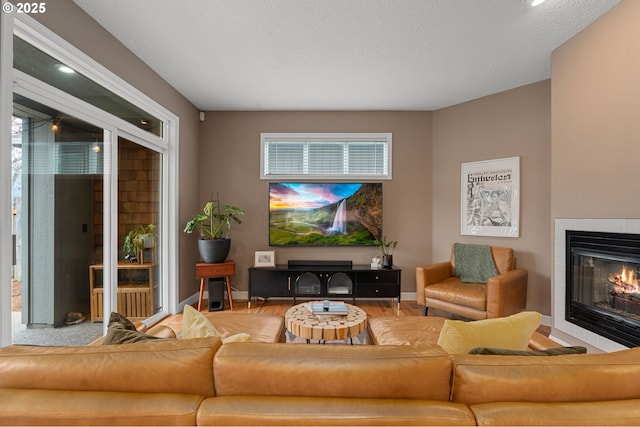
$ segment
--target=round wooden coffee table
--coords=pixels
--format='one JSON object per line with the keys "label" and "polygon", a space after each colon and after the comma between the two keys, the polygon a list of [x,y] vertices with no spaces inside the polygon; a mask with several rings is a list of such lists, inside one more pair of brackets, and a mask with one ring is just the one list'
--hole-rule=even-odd
{"label": "round wooden coffee table", "polygon": [[353,338],[366,330],[367,326],[367,315],[365,311],[356,306],[349,304],[345,304],[347,311],[347,315],[321,315],[317,316],[313,314],[306,308],[304,303],[292,307],[285,313],[285,324],[288,332],[298,337],[305,338],[308,344],[312,340],[317,340],[320,342],[335,340],[343,340],[350,339],[353,345]]}

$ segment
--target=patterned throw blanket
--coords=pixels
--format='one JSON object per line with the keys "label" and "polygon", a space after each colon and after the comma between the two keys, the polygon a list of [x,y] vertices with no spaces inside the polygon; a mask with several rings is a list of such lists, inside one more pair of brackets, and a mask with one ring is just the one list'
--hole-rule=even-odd
{"label": "patterned throw blanket", "polygon": [[486,283],[488,278],[498,274],[494,260],[492,255],[490,246],[485,245],[454,243],[454,258],[455,274],[462,282],[473,283]]}

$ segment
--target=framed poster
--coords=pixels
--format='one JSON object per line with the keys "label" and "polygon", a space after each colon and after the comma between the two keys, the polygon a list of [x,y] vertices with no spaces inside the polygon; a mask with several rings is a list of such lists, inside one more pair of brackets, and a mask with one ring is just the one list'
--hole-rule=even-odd
{"label": "framed poster", "polygon": [[275,267],[275,251],[256,251],[254,258],[254,267]]}
{"label": "framed poster", "polygon": [[469,235],[507,237],[519,237],[519,169],[520,157],[515,157],[467,163],[463,163],[461,169],[461,235]]}

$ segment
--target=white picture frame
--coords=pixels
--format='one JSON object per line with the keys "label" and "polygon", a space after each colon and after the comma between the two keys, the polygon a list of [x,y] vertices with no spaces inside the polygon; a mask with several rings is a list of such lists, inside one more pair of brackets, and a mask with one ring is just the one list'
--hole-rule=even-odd
{"label": "white picture frame", "polygon": [[254,267],[275,267],[275,251],[255,251],[254,260]]}
{"label": "white picture frame", "polygon": [[520,176],[519,171],[520,157],[506,158],[466,163],[462,163],[461,170],[461,235],[467,235],[505,237],[519,238],[519,222]]}

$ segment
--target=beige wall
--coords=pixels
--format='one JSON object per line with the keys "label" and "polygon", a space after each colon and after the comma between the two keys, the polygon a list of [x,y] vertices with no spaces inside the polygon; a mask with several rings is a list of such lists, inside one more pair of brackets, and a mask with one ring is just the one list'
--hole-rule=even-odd
{"label": "beige wall", "polygon": [[290,259],[352,260],[356,264],[369,264],[376,251],[374,247],[268,248],[268,181],[259,178],[260,132],[393,132],[393,180],[383,182],[383,233],[392,239],[400,241],[394,256],[394,263],[402,269],[402,292],[415,292],[415,266],[431,258],[431,232],[432,220],[431,187],[431,112],[207,112],[201,131],[200,162],[200,201],[205,202],[212,192],[218,192],[223,203],[236,205],[246,210],[242,224],[231,229],[232,246],[230,256],[237,262],[237,271],[232,285],[241,290],[247,290],[247,268],[253,264],[253,255],[255,250],[276,250],[277,263],[285,263]]}
{"label": "beige wall", "polygon": [[[268,183],[259,179],[259,132],[392,132],[394,137],[393,180],[384,182],[384,233],[400,242],[394,260],[403,270],[403,292],[414,292],[415,266],[449,257],[451,242],[460,241],[510,245],[517,250],[519,265],[530,270],[529,308],[548,314],[550,302],[550,157],[550,83],[546,81],[490,96],[434,112],[209,112],[204,123],[198,124],[198,111],[185,99],[69,0],[61,0],[47,14],[37,17],[43,23],[180,117],[180,225],[209,197],[210,191],[217,191],[225,202],[239,205],[247,211],[243,225],[234,227],[231,257],[239,264],[233,286],[246,291],[247,283],[246,268],[252,264],[254,250],[269,250],[267,226],[268,213],[267,198]],[[464,162],[513,156],[521,156],[521,237],[517,239],[460,236],[460,164]],[[278,263],[291,259],[350,259],[357,263],[368,263],[375,250],[371,248],[276,248]],[[192,269],[197,257],[195,237],[179,233],[180,273],[180,301],[198,292]],[[594,123],[588,112],[584,117]],[[628,108],[629,114],[638,109]]]}
{"label": "beige wall", "polygon": [[640,52],[637,45],[640,38],[640,1],[625,0],[589,27],[554,51],[552,58],[552,218],[638,218],[640,214],[640,199],[638,195],[640,147]]}
{"label": "beige wall", "polygon": [[[552,56],[552,105],[551,222],[558,218],[640,218],[640,207],[638,169],[640,154],[640,54],[638,47],[640,36],[640,2],[636,0],[624,0],[586,29],[555,50]],[[580,344],[560,331],[554,330],[553,334],[573,344]],[[563,271],[554,272],[551,276],[564,275]]]}
{"label": "beige wall", "polygon": [[[179,212],[180,224],[183,224],[198,205],[198,190],[199,186],[197,173],[198,155],[197,151],[199,123],[197,109],[159,76],[70,0],[56,0],[55,7],[48,7],[45,15],[31,15],[57,34],[179,117],[180,144],[179,153]],[[198,287],[195,278],[194,265],[198,250],[185,233],[179,233],[180,275],[179,299],[183,300],[197,292]]]}
{"label": "beige wall", "polygon": [[[415,266],[448,259],[453,241],[461,241],[508,245],[516,248],[519,265],[530,270],[529,308],[550,314],[549,189],[550,126],[549,121],[550,83],[545,81],[434,112],[208,112],[201,131],[201,201],[207,200],[211,191],[219,192],[223,202],[239,205],[247,210],[243,225],[234,227],[231,257],[239,264],[234,286],[244,291],[247,287],[246,268],[252,264],[254,250],[268,250],[268,181],[259,180],[259,138],[261,132],[393,132],[393,180],[384,182],[384,233],[400,242],[393,260],[402,270],[402,292],[415,292]],[[460,164],[464,162],[521,155],[521,237],[517,239],[460,236]],[[270,248],[276,250],[278,264],[292,259],[350,259],[357,263],[367,263],[376,250],[372,248]]]}
{"label": "beige wall", "polygon": [[[513,247],[516,251],[517,265],[529,271],[527,308],[549,315],[551,311],[550,300],[550,286],[551,256],[549,252],[551,225],[549,221],[550,196],[550,84],[548,80],[478,99],[433,112],[433,152],[432,156],[433,190],[433,257],[435,262],[449,259],[453,241]],[[510,157],[520,156],[520,238],[462,236],[460,232],[460,185],[461,163]]]}
{"label": "beige wall", "polygon": [[[394,132],[394,179],[384,183],[385,233],[400,241],[395,261],[403,270],[403,292],[413,292],[415,265],[448,258],[452,241],[480,242],[513,246],[517,251],[519,265],[530,270],[529,308],[549,314],[553,218],[562,217],[638,217],[640,202],[637,196],[640,121],[637,116],[640,109],[640,57],[636,42],[640,37],[640,1],[626,0],[553,53],[552,84],[545,81],[433,112],[208,112],[206,121],[199,127],[195,108],[69,0],[60,0],[45,14],[34,17],[180,117],[180,219],[181,225],[213,191],[218,191],[225,202],[237,204],[246,209],[245,223],[234,229],[232,255],[239,264],[234,286],[246,290],[246,268],[252,264],[253,251],[267,248],[267,182],[259,180],[259,132]],[[521,156],[521,237],[517,239],[460,236],[460,163],[509,156]],[[277,249],[279,263],[292,259],[351,259],[355,262],[368,262],[374,251],[370,248]],[[194,237],[179,234],[181,301],[197,291],[192,268],[197,256]]]}

